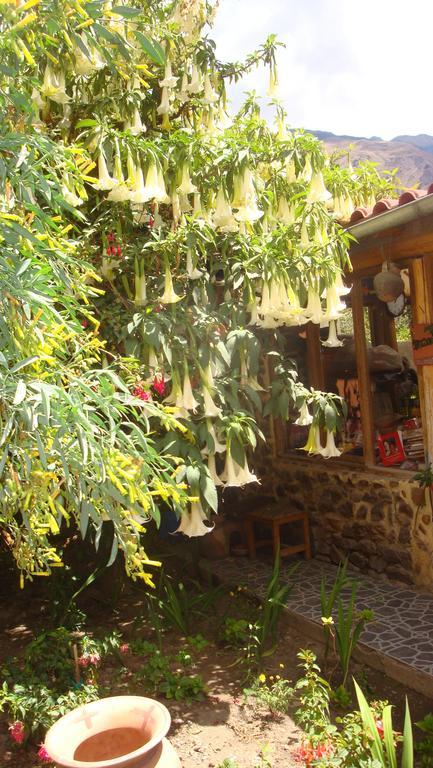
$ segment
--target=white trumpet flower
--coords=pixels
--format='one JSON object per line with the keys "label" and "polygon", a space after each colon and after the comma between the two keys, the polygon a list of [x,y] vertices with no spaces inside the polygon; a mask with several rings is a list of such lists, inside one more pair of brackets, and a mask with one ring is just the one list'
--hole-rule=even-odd
{"label": "white trumpet flower", "polygon": [[166,404],[172,405],[176,405],[182,398],[182,390],[178,373],[176,368],[174,366],[171,371],[171,380],[172,386],[171,391],[163,401]]}
{"label": "white trumpet flower", "polygon": [[303,311],[304,316],[308,318],[309,321],[316,324],[320,324],[323,319],[323,315],[320,296],[316,290],[310,287],[308,289],[308,298],[307,307]]}
{"label": "white trumpet flower", "polygon": [[179,92],[177,95],[178,100],[182,103],[185,103],[188,99],[189,98],[188,91],[188,77],[186,72],[184,72],[181,83],[181,87]]}
{"label": "white trumpet flower", "polygon": [[235,219],[240,222],[246,222],[253,223],[259,220],[263,215],[263,211],[259,209],[255,200],[245,206],[241,206],[234,215]]}
{"label": "white trumpet flower", "polygon": [[326,341],[322,341],[322,345],[326,347],[339,347],[343,346],[343,341],[338,338],[336,324],[336,320],[330,320],[329,325],[329,330],[328,337]]}
{"label": "white trumpet flower", "polygon": [[118,145],[116,145],[116,149],[114,163],[114,175],[115,185],[109,193],[107,200],[118,202],[123,202],[131,199],[131,192],[124,180],[121,161],[120,153]]}
{"label": "white trumpet flower", "polygon": [[246,459],[243,468],[235,463],[235,468],[237,471],[237,477],[238,483],[242,486],[254,482],[259,482],[257,476],[249,469],[248,464]]}
{"label": "white trumpet flower", "polygon": [[351,287],[344,284],[343,281],[341,273],[338,273],[335,280],[335,285],[336,291],[338,296],[343,296],[349,294],[351,290]]}
{"label": "white trumpet flower", "polygon": [[178,78],[172,74],[171,60],[167,57],[165,69],[164,79],[159,82],[160,87],[165,88],[174,88],[177,84]]}
{"label": "white trumpet flower", "polygon": [[304,401],[300,409],[298,418],[295,420],[294,424],[300,426],[308,426],[312,424],[313,418],[309,411],[308,406],[306,401]]}
{"label": "white trumpet flower", "polygon": [[300,238],[300,245],[301,249],[307,250],[311,246],[311,242],[309,236],[308,230],[307,219],[304,219],[301,227]]}
{"label": "white trumpet flower", "polygon": [[190,510],[182,514],[180,524],[175,533],[182,533],[188,537],[197,537],[205,535],[213,530],[214,525],[205,525],[203,521],[207,521],[207,517],[202,507],[200,502],[192,502]]}
{"label": "white trumpet flower", "polygon": [[132,122],[126,122],[124,125],[124,130],[129,132],[133,135],[139,135],[145,132],[147,128],[143,124],[141,119],[140,114],[136,107],[134,110]]}
{"label": "white trumpet flower", "polygon": [[292,225],[295,221],[295,215],[292,206],[290,205],[285,197],[281,197],[279,201],[278,209],[276,213],[276,219],[281,223],[287,225]]}
{"label": "white trumpet flower", "polygon": [[164,291],[163,295],[159,299],[160,303],[167,304],[171,304],[176,303],[182,299],[183,297],[176,294],[174,290],[173,285],[172,277],[169,265],[167,263],[165,271],[165,282]]}
{"label": "white trumpet flower", "polygon": [[192,280],[198,279],[202,277],[204,273],[194,266],[192,250],[191,248],[188,248],[186,258],[186,269],[188,277]]}
{"label": "white trumpet flower", "polygon": [[192,411],[194,413],[199,406],[199,403],[195,400],[190,379],[188,366],[185,362],[184,371],[184,380],[182,394],[182,407],[188,411]]}
{"label": "white trumpet flower", "polygon": [[[134,179],[131,174],[132,188],[130,198],[135,204],[144,204],[150,199],[149,194],[149,190],[145,187],[143,172],[141,166],[138,166],[135,170]],[[129,177],[127,182],[131,183]]]}
{"label": "white trumpet flower", "polygon": [[98,182],[92,185],[95,189],[105,191],[111,190],[117,183],[115,179],[111,177],[107,169],[106,158],[101,150],[98,157]]}
{"label": "white trumpet flower", "polygon": [[326,288],[326,311],[324,317],[328,320],[335,320],[339,318],[342,312],[346,309],[346,305],[340,300],[335,283],[334,284]]}
{"label": "white trumpet flower", "polygon": [[[207,418],[206,421],[207,430],[212,439],[214,446],[211,452],[216,453],[224,453],[226,450],[226,445],[220,442],[219,441],[215,429],[214,425],[210,418]],[[204,454],[210,453],[206,447],[202,452]]]}
{"label": "white trumpet flower", "polygon": [[303,181],[310,182],[312,177],[313,171],[312,171],[310,155],[308,153],[305,157],[305,162],[304,167],[301,173],[301,177]]}
{"label": "white trumpet flower", "polygon": [[223,486],[224,484],[218,475],[216,470],[216,466],[215,453],[208,453],[208,460],[207,464],[210,476],[215,486]]}
{"label": "white trumpet flower", "polygon": [[219,100],[219,95],[213,87],[212,82],[208,73],[206,73],[204,80],[204,96],[203,100],[205,104],[212,104]]}
{"label": "white trumpet flower", "polygon": [[325,202],[332,198],[331,193],[326,189],[322,173],[318,172],[313,175],[311,182],[310,189],[307,196],[306,201],[309,203],[321,202]]}
{"label": "white trumpet flower", "polygon": [[191,80],[187,87],[187,89],[190,94],[196,94],[200,93],[203,89],[203,82],[202,75],[200,70],[194,62],[192,67],[192,71]]}
{"label": "white trumpet flower", "polygon": [[64,198],[68,204],[74,207],[78,207],[83,204],[83,199],[79,197],[74,190],[73,184],[70,179],[69,174],[65,173],[63,176],[61,186],[61,191]]}
{"label": "white trumpet flower", "polygon": [[160,105],[158,106],[157,111],[158,115],[168,115],[170,111],[170,93],[168,88],[164,87],[162,90],[161,99]]}
{"label": "white trumpet flower", "polygon": [[55,73],[54,72],[49,64],[47,64],[45,69],[42,87],[41,88],[41,94],[45,97],[57,103],[62,104],[68,103],[70,101],[70,97],[66,94],[65,87],[65,77],[63,72]]}
{"label": "white trumpet flower", "polygon": [[191,180],[190,175],[189,167],[187,163],[184,163],[182,169],[182,174],[180,186],[177,188],[178,193],[187,195],[189,194],[196,193],[197,189]]}
{"label": "white trumpet flower", "polygon": [[325,447],[322,449],[321,454],[324,458],[330,458],[337,457],[341,456],[341,451],[337,448],[335,444],[334,433],[327,430],[327,438]]}
{"label": "white trumpet flower", "polygon": [[286,161],[285,167],[286,173],[286,178],[289,183],[293,183],[297,181],[297,178],[295,162],[290,158],[289,157]]}
{"label": "white trumpet flower", "polygon": [[224,191],[221,185],[217,195],[215,211],[213,217],[213,225],[225,232],[233,232],[238,230],[238,224],[233,216],[231,207],[225,196]]}
{"label": "white trumpet flower", "polygon": [[149,368],[153,369],[157,369],[159,366],[159,361],[154,347],[150,345],[148,355],[148,364]]}
{"label": "white trumpet flower", "polygon": [[180,207],[181,213],[189,213],[192,209],[192,207],[187,194],[180,193],[179,197]]}
{"label": "white trumpet flower", "polygon": [[83,51],[78,45],[74,46],[73,51],[75,62],[74,70],[76,74],[85,76],[95,71],[102,69],[105,65],[105,63],[96,47],[90,46],[87,38],[84,44],[89,52],[89,56],[86,56]]}
{"label": "white trumpet flower", "polygon": [[214,402],[209,390],[206,386],[202,386],[202,391],[204,403],[204,414],[206,418],[217,418],[222,415],[222,411]]}
{"label": "white trumpet flower", "polygon": [[271,67],[270,71],[269,84],[267,92],[267,96],[274,99],[279,97],[279,87],[278,76],[276,67]]}
{"label": "white trumpet flower", "polygon": [[173,222],[176,227],[181,219],[181,215],[180,200],[179,196],[177,192],[173,192],[171,198],[172,210]]}
{"label": "white trumpet flower", "polygon": [[324,456],[325,450],[326,449],[322,447],[321,442],[321,437],[320,430],[321,429],[317,428],[315,434],[315,448],[314,452],[315,454]]}
{"label": "white trumpet flower", "polygon": [[135,276],[135,305],[141,307],[146,305],[147,301],[147,293],[146,278],[145,273],[140,271],[141,270],[136,269]]}

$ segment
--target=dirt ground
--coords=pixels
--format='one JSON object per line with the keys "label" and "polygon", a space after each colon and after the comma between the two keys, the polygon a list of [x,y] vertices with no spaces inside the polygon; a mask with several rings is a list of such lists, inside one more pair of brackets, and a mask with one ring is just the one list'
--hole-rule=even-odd
{"label": "dirt ground", "polygon": [[[200,633],[210,641],[205,649],[194,654],[198,661],[188,671],[201,674],[206,684],[207,694],[203,701],[189,703],[164,701],[171,713],[172,721],[169,737],[178,752],[184,768],[216,768],[229,757],[241,768],[267,767],[280,768],[300,765],[295,756],[303,736],[289,715],[276,718],[245,703],[243,698],[244,670],[238,662],[239,650],[222,647],[218,642],[218,629],[227,611],[233,611],[233,598],[227,596],[219,602],[215,615],[194,625],[193,634]],[[41,584],[31,585],[23,591],[13,590],[2,581],[0,596],[0,661],[11,655],[20,655],[26,643],[48,625],[49,599]],[[85,607],[88,618],[88,631],[97,627],[107,630],[118,629],[127,643],[137,632],[137,618],[142,615],[144,604],[143,593],[127,585],[114,609],[102,602],[102,595],[95,592],[86,596]],[[376,671],[354,666],[353,673],[369,696],[389,700],[396,705],[395,724],[400,729],[405,695],[408,695],[413,721],[420,719],[428,712],[433,711],[433,702],[417,693],[404,690],[401,686]],[[299,677],[297,651],[301,648],[309,648],[321,654],[322,649],[308,638],[282,626],[280,632],[280,641],[276,652],[265,660],[262,671],[268,675],[280,673],[292,681]],[[6,768],[33,768],[37,763],[34,747],[31,751],[11,744],[7,731],[7,717],[0,715],[0,765]],[[128,682],[128,671],[122,675],[114,664],[103,668],[102,679],[111,695],[128,692],[141,695],[150,694],[140,684]],[[185,640],[176,630],[168,630],[164,635],[164,651],[175,652],[184,646]],[[150,627],[144,620],[139,629],[140,636],[155,640]],[[131,679],[136,665],[143,662],[134,657],[126,661]],[[259,759],[263,750],[269,762]]]}

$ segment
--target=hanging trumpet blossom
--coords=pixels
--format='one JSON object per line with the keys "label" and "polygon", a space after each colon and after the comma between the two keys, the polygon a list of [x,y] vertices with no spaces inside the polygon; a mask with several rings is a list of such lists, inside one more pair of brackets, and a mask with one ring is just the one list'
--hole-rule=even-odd
{"label": "hanging trumpet blossom", "polygon": [[327,434],[327,438],[325,447],[321,451],[321,455],[325,458],[330,458],[337,457],[341,456],[341,451],[335,446],[334,432],[326,430]]}
{"label": "hanging trumpet blossom", "polygon": [[307,402],[305,400],[301,406],[298,417],[293,424],[300,426],[308,426],[312,424],[313,418],[309,411]]}
{"label": "hanging trumpet blossom", "polygon": [[285,164],[286,178],[289,183],[293,183],[297,181],[296,167],[293,158],[288,157]]}
{"label": "hanging trumpet blossom", "polygon": [[175,227],[178,225],[181,219],[181,215],[180,200],[179,196],[177,192],[173,192],[171,197],[172,211],[173,223]]}
{"label": "hanging trumpet blossom", "polygon": [[126,183],[123,174],[119,146],[116,138],[115,145],[114,174],[115,185],[110,192],[107,199],[111,201],[120,202],[126,201],[131,199],[131,192]]}
{"label": "hanging trumpet blossom", "polygon": [[98,158],[98,181],[92,185],[96,190],[107,191],[112,189],[117,183],[115,179],[111,177],[108,171],[106,160],[102,150],[100,150]]}
{"label": "hanging trumpet blossom", "polygon": [[186,72],[184,72],[181,82],[181,86],[180,90],[177,94],[177,98],[180,103],[185,103],[189,99],[188,88],[188,76]]}
{"label": "hanging trumpet blossom", "polygon": [[311,242],[309,237],[307,219],[305,218],[302,223],[300,235],[300,239],[299,244],[301,249],[306,250],[311,247]]}
{"label": "hanging trumpet blossom", "polygon": [[277,68],[275,62],[270,68],[269,84],[267,92],[267,96],[274,99],[279,97],[279,85]]}
{"label": "hanging trumpet blossom", "polygon": [[[195,399],[193,393],[192,387],[189,374],[189,370],[187,362],[185,360],[184,369],[184,380],[182,394],[182,402],[181,407],[189,411],[195,412],[199,406],[199,403]],[[179,403],[176,404],[179,406]]]}
{"label": "hanging trumpet blossom", "polygon": [[224,471],[221,476],[221,478],[225,483],[226,487],[240,487],[252,482],[258,482],[257,477],[251,472],[245,459],[244,467],[241,467],[232,457],[229,450],[229,446],[227,446],[227,450],[226,461]]}
{"label": "hanging trumpet blossom", "polygon": [[194,267],[193,253],[191,248],[187,248],[186,265],[186,269],[188,277],[192,280],[198,279],[202,277],[204,273],[199,270],[195,265]]}
{"label": "hanging trumpet blossom", "polygon": [[207,464],[210,476],[215,486],[223,486],[224,484],[223,482],[217,474],[215,453],[208,453],[208,460]]}
{"label": "hanging trumpet blossom", "polygon": [[134,188],[134,202],[144,203],[153,200],[164,203],[169,200],[165,187],[164,180],[161,169],[157,166],[155,162],[151,161],[146,174],[145,183],[143,180],[143,174],[140,166],[137,175],[137,182]]}
{"label": "hanging trumpet blossom", "polygon": [[343,341],[338,338],[337,331],[337,325],[335,320],[330,320],[329,325],[329,330],[328,337],[326,341],[322,341],[322,345],[326,347],[339,347],[343,346]]}
{"label": "hanging trumpet blossom", "polygon": [[219,442],[214,425],[210,418],[207,418],[206,421],[207,430],[213,442],[213,447],[211,451],[206,448],[203,449],[202,453],[206,454],[210,452],[217,453],[222,453],[226,451],[226,445],[220,442]]}
{"label": "hanging trumpet blossom", "polygon": [[344,284],[343,281],[341,273],[337,273],[337,275],[335,279],[335,285],[336,291],[338,296],[343,296],[349,294],[351,290],[351,287]]}
{"label": "hanging trumpet blossom", "polygon": [[181,182],[177,190],[181,194],[187,195],[189,194],[196,193],[197,189],[191,180],[190,175],[189,167],[187,163],[183,163],[182,170]]}
{"label": "hanging trumpet blossom", "polygon": [[306,445],[300,448],[310,454],[315,454],[317,451],[317,434],[319,433],[318,437],[320,442],[320,432],[317,424],[313,422],[310,426]]}
{"label": "hanging trumpet blossom", "polygon": [[213,87],[211,79],[207,72],[204,79],[204,95],[203,99],[204,103],[210,105],[215,103],[219,98],[218,94]]}
{"label": "hanging trumpet blossom", "polygon": [[63,176],[61,186],[61,191],[64,198],[68,204],[74,207],[78,207],[83,204],[83,199],[78,195],[76,194],[74,186],[69,174],[65,173]]}
{"label": "hanging trumpet blossom", "polygon": [[309,154],[308,153],[305,157],[304,167],[301,173],[301,179],[306,182],[310,182],[313,174],[311,163],[311,159]]}
{"label": "hanging trumpet blossom", "polygon": [[81,36],[81,40],[87,50],[89,55],[87,56],[78,44],[73,46],[74,66],[75,74],[85,76],[101,69],[105,66],[105,62],[102,58],[98,50],[95,46],[92,46],[87,38],[84,41]]}
{"label": "hanging trumpet blossom", "polygon": [[146,277],[144,271],[144,265],[141,264],[137,258],[135,260],[135,304],[140,307],[145,306],[147,302]]}
{"label": "hanging trumpet blossom", "polygon": [[70,97],[66,94],[65,85],[65,75],[61,70],[56,74],[48,63],[45,69],[42,87],[41,88],[41,94],[46,98],[60,104],[65,104],[70,101]]}
{"label": "hanging trumpet blossom", "polygon": [[316,324],[320,324],[323,319],[323,315],[320,296],[315,288],[309,287],[308,290],[308,298],[307,307],[303,311],[304,316],[311,322]]}
{"label": "hanging trumpet blossom", "polygon": [[171,384],[172,386],[171,391],[163,401],[165,404],[172,405],[176,405],[181,401],[182,397],[182,389],[180,381],[180,377],[176,367],[173,366],[171,370]]}
{"label": "hanging trumpet blossom", "polygon": [[255,474],[249,469],[248,464],[245,458],[245,463],[243,467],[235,463],[235,468],[237,472],[237,479],[240,486],[242,486],[254,482],[259,482],[259,481]]}
{"label": "hanging trumpet blossom", "polygon": [[202,75],[200,70],[194,62],[192,67],[192,71],[191,80],[187,87],[187,89],[190,94],[196,94],[200,93],[203,89],[203,80]]}
{"label": "hanging trumpet blossom", "polygon": [[208,418],[217,418],[221,416],[222,412],[221,408],[217,407],[213,399],[209,390],[206,386],[202,386],[202,392],[204,403],[204,416]]}
{"label": "hanging trumpet blossom", "polygon": [[239,228],[237,222],[233,216],[231,207],[225,195],[223,187],[221,185],[217,195],[215,211],[213,217],[213,223],[216,228],[224,232],[236,232]]}
{"label": "hanging trumpet blossom", "polygon": [[205,525],[205,521],[208,520],[200,502],[192,502],[189,511],[182,514],[180,524],[175,533],[182,533],[189,537],[197,537],[205,535],[214,529],[214,525]]}
{"label": "hanging trumpet blossom", "polygon": [[309,191],[306,200],[308,203],[325,202],[332,198],[331,193],[326,189],[324,181],[322,172],[318,172],[313,175]]}
{"label": "hanging trumpet blossom", "polygon": [[158,115],[168,115],[170,111],[170,93],[168,88],[164,87],[162,90],[161,99],[160,105],[158,106],[157,111]]}
{"label": "hanging trumpet blossom", "polygon": [[326,288],[326,305],[325,318],[328,320],[335,320],[339,318],[341,314],[346,308],[345,304],[340,300],[335,283]]}
{"label": "hanging trumpet blossom", "polygon": [[172,67],[171,62],[169,58],[167,58],[166,61],[165,71],[163,80],[158,81],[161,88],[166,88],[173,89],[177,84],[178,78],[172,74]]}
{"label": "hanging trumpet blossom", "polygon": [[183,297],[176,294],[174,290],[171,272],[169,265],[167,262],[165,269],[165,275],[164,292],[162,296],[159,300],[161,304],[172,304],[176,303],[182,299]]}
{"label": "hanging trumpet blossom", "polygon": [[295,216],[293,208],[288,202],[285,197],[281,197],[279,201],[278,210],[277,208],[276,217],[277,221],[285,225],[292,225],[295,221]]}
{"label": "hanging trumpet blossom", "polygon": [[137,108],[134,108],[133,118],[131,122],[126,122],[124,125],[124,130],[129,132],[133,135],[137,136],[146,131],[146,127],[143,124],[141,119],[140,114]]}

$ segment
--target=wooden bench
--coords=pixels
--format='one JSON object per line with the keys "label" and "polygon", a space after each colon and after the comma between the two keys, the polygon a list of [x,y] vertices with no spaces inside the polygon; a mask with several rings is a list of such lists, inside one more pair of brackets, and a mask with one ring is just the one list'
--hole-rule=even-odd
{"label": "wooden bench", "polygon": [[[274,557],[280,547],[280,551],[281,557],[303,552],[306,559],[311,559],[311,551],[310,534],[308,514],[304,512],[293,512],[289,511],[283,512],[277,508],[273,509],[268,507],[264,509],[255,511],[248,514],[245,521],[245,526],[249,556],[251,558],[256,557],[256,550],[261,547],[272,545]],[[302,528],[303,542],[299,544],[284,544],[281,540],[281,528],[297,522],[302,522]],[[273,538],[257,539],[255,533],[255,524],[260,524],[264,527],[269,528]]]}

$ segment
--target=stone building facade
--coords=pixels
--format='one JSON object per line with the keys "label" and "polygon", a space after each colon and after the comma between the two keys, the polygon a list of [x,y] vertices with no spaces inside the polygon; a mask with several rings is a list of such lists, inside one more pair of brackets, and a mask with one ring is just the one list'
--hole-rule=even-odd
{"label": "stone building facade", "polygon": [[273,459],[271,467],[267,464],[259,474],[262,478],[262,489],[279,499],[279,505],[287,505],[294,510],[305,510],[309,513],[314,556],[337,563],[347,556],[352,565],[368,575],[382,574],[393,580],[426,588],[433,592],[433,529],[431,495],[411,480],[411,474],[402,472],[387,473],[361,467],[343,468],[340,463],[294,456],[287,454]]}

